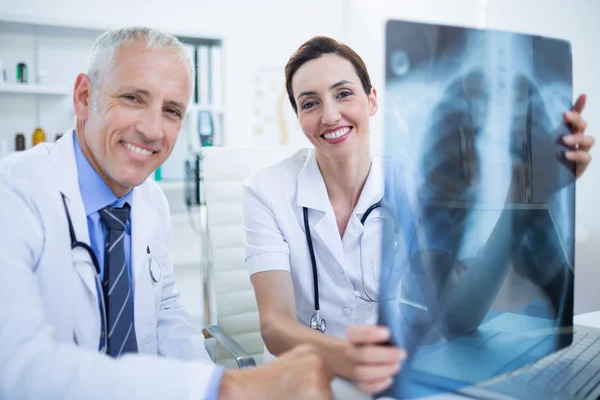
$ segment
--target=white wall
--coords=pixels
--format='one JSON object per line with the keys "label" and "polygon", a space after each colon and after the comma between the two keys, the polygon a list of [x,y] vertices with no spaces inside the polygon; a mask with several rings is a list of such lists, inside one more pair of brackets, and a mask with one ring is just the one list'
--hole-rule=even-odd
{"label": "white wall", "polygon": [[[373,84],[383,92],[384,84],[384,23],[390,18],[473,26],[481,24],[485,27],[561,37],[572,42],[574,61],[574,91],[589,93],[588,105],[584,115],[589,124],[588,133],[596,136],[600,126],[600,52],[599,31],[597,19],[600,14],[600,1],[593,0],[480,0],[307,0],[302,2],[259,0],[244,1],[240,0],[130,0],[126,1],[112,0],[95,1],[63,0],[59,2],[35,0],[23,0],[16,2],[0,1],[0,17],[105,28],[127,25],[148,25],[180,34],[200,35],[223,38],[225,54],[225,75],[226,141],[228,145],[243,146],[251,143],[253,88],[252,79],[257,69],[264,66],[282,68],[290,55],[303,41],[317,34],[329,35],[348,43],[364,58],[371,73]],[[595,211],[599,191],[595,184],[600,178],[600,166],[597,160],[577,185],[577,218],[578,226],[576,296],[576,309],[580,312],[600,309],[600,290],[596,290],[596,283],[600,283],[600,267],[595,264],[600,255],[594,244],[600,243],[600,214]],[[372,122],[373,142],[377,147],[381,144],[383,121],[381,112]],[[480,12],[485,2],[486,12],[483,18]],[[385,97],[381,96],[381,106],[385,107]]]}
{"label": "white wall", "polygon": [[264,66],[283,69],[288,58],[299,45],[310,37],[319,34],[340,37],[342,30],[341,12],[343,0],[309,0],[301,2],[258,0],[247,1],[231,0],[133,0],[124,1],[114,0],[93,1],[63,0],[58,2],[34,0],[25,0],[17,2],[0,1],[0,17],[18,20],[30,20],[43,23],[53,23],[98,28],[109,28],[124,25],[146,25],[180,34],[220,38],[224,40],[225,71],[224,76],[225,87],[226,131],[226,145],[241,146],[251,143],[253,89],[253,77],[257,69]]}
{"label": "white wall", "polygon": [[[424,0],[415,1],[398,0],[349,0],[345,14],[344,40],[363,57],[369,69],[374,86],[383,92],[385,84],[384,62],[385,48],[384,30],[387,19],[398,19],[454,25],[499,29],[562,38],[571,41],[573,56],[574,94],[588,93],[588,101],[584,116],[589,124],[588,133],[599,139],[600,115],[600,50],[598,17],[600,13],[600,2],[596,0],[579,0],[575,2],[564,0]],[[576,283],[576,312],[600,310],[600,261],[600,214],[597,210],[599,191],[597,183],[600,177],[600,162],[596,160],[577,185],[577,206]],[[383,133],[383,117],[382,113],[372,121],[372,134],[374,145],[381,146]],[[381,107],[385,107],[385,96],[380,96]]]}

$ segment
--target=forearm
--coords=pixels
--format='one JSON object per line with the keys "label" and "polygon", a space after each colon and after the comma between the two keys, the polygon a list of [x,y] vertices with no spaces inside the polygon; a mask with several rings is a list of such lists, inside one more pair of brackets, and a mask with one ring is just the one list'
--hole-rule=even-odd
{"label": "forearm", "polygon": [[348,372],[346,371],[349,365],[346,354],[346,350],[349,345],[347,341],[343,339],[323,334],[314,330],[309,327],[286,315],[278,315],[270,318],[261,325],[261,332],[268,350],[274,355],[278,356],[287,351],[299,345],[305,344],[309,344],[316,348],[317,352],[323,359],[327,366],[338,375],[347,376]]}
{"label": "forearm", "polygon": [[79,348],[73,345],[56,343],[44,333],[40,333],[34,338],[30,335],[8,343],[3,348],[3,356],[0,360],[0,382],[0,398],[39,399],[52,399],[113,398],[165,398],[182,399],[203,398],[207,388],[206,381],[214,369],[214,365],[209,364],[184,362],[166,358],[147,355],[128,355],[117,360],[97,352]]}

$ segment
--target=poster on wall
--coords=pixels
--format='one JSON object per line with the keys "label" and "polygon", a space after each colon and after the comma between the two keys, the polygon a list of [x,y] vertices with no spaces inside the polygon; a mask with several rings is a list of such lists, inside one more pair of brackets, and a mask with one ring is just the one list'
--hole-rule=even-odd
{"label": "poster on wall", "polygon": [[[386,170],[384,201],[393,208],[398,228],[396,243],[384,246],[382,259],[394,259],[381,265],[379,322],[391,328],[393,344],[405,348],[409,356],[391,388],[382,395],[394,398],[415,398],[435,393],[458,392],[478,397],[495,392],[526,395],[533,393],[519,377],[508,381],[506,375],[564,347],[572,342],[575,194],[573,164],[566,161],[560,138],[568,132],[562,113],[572,108],[572,64],[570,44],[564,40],[502,31],[402,21],[389,21],[386,27],[385,154],[399,163]],[[410,161],[397,156],[409,154]]]}
{"label": "poster on wall", "polygon": [[262,67],[255,71],[253,78],[252,125],[251,144],[255,146],[306,146],[307,142],[301,130],[293,110],[289,102],[285,86],[284,67]]}

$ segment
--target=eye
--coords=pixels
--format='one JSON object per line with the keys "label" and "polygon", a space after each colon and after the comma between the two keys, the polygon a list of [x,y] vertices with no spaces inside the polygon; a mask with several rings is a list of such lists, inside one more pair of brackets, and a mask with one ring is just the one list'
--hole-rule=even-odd
{"label": "eye", "polygon": [[170,115],[174,117],[179,118],[181,117],[181,112],[175,109],[171,108],[167,109],[166,112]]}
{"label": "eye", "polygon": [[340,92],[337,97],[340,98],[345,98],[352,95],[353,94],[352,92],[347,90],[344,90]]}
{"label": "eye", "polygon": [[137,103],[139,102],[139,98],[138,100],[137,96],[130,94],[126,94],[120,97],[128,102],[133,103]]}
{"label": "eye", "polygon": [[309,102],[311,101],[307,102],[302,105],[302,109],[307,110],[311,108],[318,103],[314,102]]}

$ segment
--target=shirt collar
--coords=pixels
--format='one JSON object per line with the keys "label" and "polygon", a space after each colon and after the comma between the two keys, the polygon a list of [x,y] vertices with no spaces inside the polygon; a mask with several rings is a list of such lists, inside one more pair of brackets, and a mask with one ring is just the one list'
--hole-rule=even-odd
{"label": "shirt collar", "polygon": [[126,202],[131,205],[133,194],[133,189],[129,191],[126,195],[120,198],[117,197],[102,178],[96,171],[85,156],[78,142],[76,133],[74,130],[73,137],[76,164],[78,171],[78,182],[87,217],[108,206],[119,207],[123,206]]}
{"label": "shirt collar", "polygon": [[[326,212],[333,211],[329,199],[324,181],[316,159],[316,152],[313,147],[309,152],[303,167],[299,173],[298,179],[297,196],[297,202],[298,206],[305,207]],[[356,214],[362,214],[373,204],[380,201],[383,198],[384,186],[382,166],[383,161],[381,153],[371,147],[371,165],[370,170],[358,200],[355,210]]]}
{"label": "shirt collar", "polygon": [[384,193],[384,178],[382,168],[383,161],[381,155],[377,152],[371,149],[371,165],[369,173],[360,195],[355,209],[356,213],[360,215],[364,214],[369,207],[383,199],[382,198]]}
{"label": "shirt collar", "polygon": [[297,204],[298,206],[326,212],[332,210],[323,178],[316,159],[316,152],[314,148],[311,148],[307,156],[303,166],[298,175],[297,188]]}

